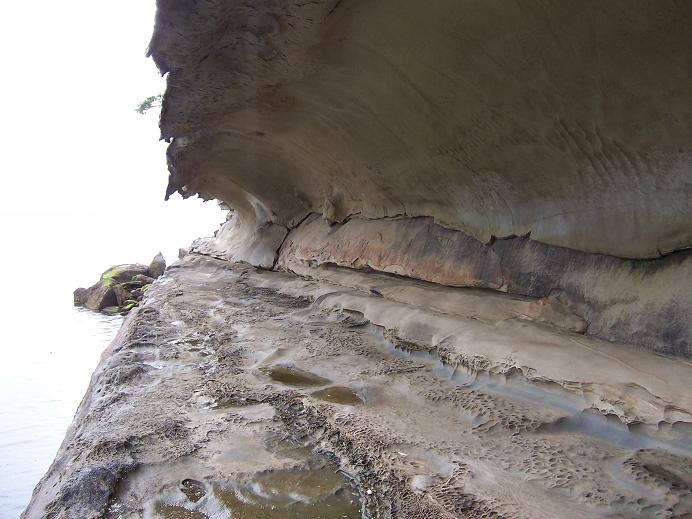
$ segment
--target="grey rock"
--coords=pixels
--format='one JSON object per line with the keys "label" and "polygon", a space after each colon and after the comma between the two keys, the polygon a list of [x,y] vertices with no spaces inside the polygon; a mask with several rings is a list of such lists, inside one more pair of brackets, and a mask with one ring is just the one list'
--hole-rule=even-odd
{"label": "grey rock", "polygon": [[118,306],[123,306],[127,300],[129,300],[133,297],[131,292],[126,288],[125,284],[117,284],[113,286],[113,291],[116,297],[117,302]]}
{"label": "grey rock", "polygon": [[[162,272],[165,267],[165,262],[159,252],[152,262],[152,266],[147,266],[140,264],[127,264],[117,265],[103,272],[98,282],[87,288],[77,288],[73,294],[74,305],[84,307],[91,310],[108,314],[115,314],[129,311],[134,305],[127,301],[139,302],[146,291],[141,288],[153,282],[154,278],[148,275],[153,267],[155,272]],[[140,289],[137,293],[133,293],[135,289]]]}
{"label": "grey rock", "polygon": [[153,259],[148,268],[148,275],[153,278],[160,277],[164,272],[166,268],[166,263],[164,257],[160,251]]}
{"label": "grey rock", "polygon": [[133,276],[132,281],[138,283],[142,285],[146,285],[154,282],[155,278],[142,274],[138,274],[138,275]]}

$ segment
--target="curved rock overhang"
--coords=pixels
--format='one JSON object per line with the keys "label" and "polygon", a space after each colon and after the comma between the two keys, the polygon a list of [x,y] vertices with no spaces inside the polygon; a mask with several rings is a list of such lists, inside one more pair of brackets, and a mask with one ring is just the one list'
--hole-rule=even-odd
{"label": "curved rock overhang", "polygon": [[[151,56],[169,79],[161,116],[162,138],[169,140],[170,194],[177,191],[222,200],[236,209],[243,241],[257,228],[265,229],[273,255],[286,233],[313,212],[332,222],[430,216],[443,232],[457,231],[480,246],[492,247],[495,238],[530,237],[536,262],[505,282],[505,290],[531,284],[537,266],[552,261],[551,270],[573,272],[572,265],[626,265],[627,275],[610,278],[600,270],[576,269],[585,280],[570,301],[591,301],[588,313],[594,314],[628,298],[636,299],[636,312],[630,306],[598,333],[608,338],[626,337],[659,351],[690,356],[692,309],[689,252],[678,252],[670,262],[653,259],[692,247],[692,95],[689,57],[692,46],[692,2],[617,0],[598,2],[358,0],[319,0],[301,3],[273,0],[251,2],[159,0],[155,32],[150,45]],[[637,339],[644,324],[669,314],[676,317]],[[666,284],[648,295],[649,273],[663,271]],[[339,264],[340,253],[315,251],[321,261]],[[269,268],[275,260],[258,251],[256,239],[251,250]],[[376,238],[364,234],[359,248],[378,247]],[[406,274],[423,278],[424,264]]]}

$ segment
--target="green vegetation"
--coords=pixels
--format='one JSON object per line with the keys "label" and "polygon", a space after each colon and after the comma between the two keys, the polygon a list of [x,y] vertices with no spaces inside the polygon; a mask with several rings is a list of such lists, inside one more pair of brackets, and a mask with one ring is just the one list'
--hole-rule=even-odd
{"label": "green vegetation", "polygon": [[123,303],[123,304],[121,308],[120,307],[121,312],[126,312],[130,311],[133,307],[137,306],[137,301],[133,300],[128,300]]}
{"label": "green vegetation", "polygon": [[148,97],[141,102],[135,110],[137,112],[143,115],[153,108],[156,107],[160,107],[163,96],[161,94],[157,95]]}
{"label": "green vegetation", "polygon": [[114,278],[118,276],[123,270],[123,269],[116,267],[104,273],[101,278],[102,283],[105,288],[110,287],[114,281]]}

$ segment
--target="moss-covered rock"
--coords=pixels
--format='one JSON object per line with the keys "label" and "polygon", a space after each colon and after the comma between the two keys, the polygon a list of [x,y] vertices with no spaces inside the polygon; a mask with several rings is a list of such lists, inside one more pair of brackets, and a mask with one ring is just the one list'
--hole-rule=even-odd
{"label": "moss-covered rock", "polygon": [[132,300],[127,300],[120,308],[120,314],[123,315],[127,314],[127,313],[135,307],[138,306],[138,301]]}
{"label": "moss-covered rock", "polygon": [[162,274],[166,266],[163,256],[159,252],[149,266],[138,264],[124,264],[114,266],[102,273],[98,282],[88,288],[79,288],[74,291],[74,306],[82,306],[92,310],[112,315],[127,313],[139,303],[155,279]]}
{"label": "moss-covered rock", "polygon": [[122,273],[122,269],[119,267],[115,267],[103,273],[101,277],[101,282],[104,287],[109,287],[114,283],[114,279],[118,277]]}
{"label": "moss-covered rock", "polygon": [[149,266],[149,274],[152,278],[156,278],[162,276],[166,268],[166,262],[161,252],[159,252],[153,259]]}
{"label": "moss-covered rock", "polygon": [[103,273],[102,274],[100,279],[102,284],[107,287],[117,283],[127,282],[132,280],[136,276],[140,274],[147,275],[149,271],[149,267],[141,264],[124,264],[112,267]]}

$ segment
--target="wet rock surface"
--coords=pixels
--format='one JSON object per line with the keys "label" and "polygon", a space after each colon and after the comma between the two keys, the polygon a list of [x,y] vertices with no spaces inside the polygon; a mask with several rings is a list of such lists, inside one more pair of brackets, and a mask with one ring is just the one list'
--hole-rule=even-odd
{"label": "wet rock surface", "polygon": [[194,252],[268,268],[327,264],[379,270],[450,285],[484,287],[523,296],[556,298],[582,318],[587,334],[688,359],[692,358],[692,100],[688,59],[692,29],[692,3],[684,0],[613,0],[589,3],[522,1],[317,0],[291,3],[263,0],[247,3],[180,1],[159,3],[149,53],[167,80],[160,121],[161,136],[168,142],[169,185],[166,193],[220,200],[234,212],[214,238],[194,244]]}
{"label": "wet rock surface", "polygon": [[460,309],[446,308],[443,296],[432,307],[414,283],[378,277],[375,290],[364,273],[338,285],[334,279],[318,281],[189,254],[152,285],[142,305],[130,313],[114,342],[105,353],[55,462],[35,491],[24,518],[390,517],[414,518],[499,517],[683,517],[692,512],[692,397],[688,383],[692,367],[644,352],[587,338],[555,325],[570,318],[549,313],[552,322],[514,314],[512,305],[489,304],[473,317],[458,298]]}
{"label": "wet rock surface", "polygon": [[88,288],[77,288],[74,292],[74,305],[86,307],[91,310],[113,315],[118,314],[125,315],[140,303],[144,295],[156,278],[162,276],[166,268],[166,263],[160,251],[148,266],[137,264],[126,264],[114,266],[103,273],[98,282]]}

